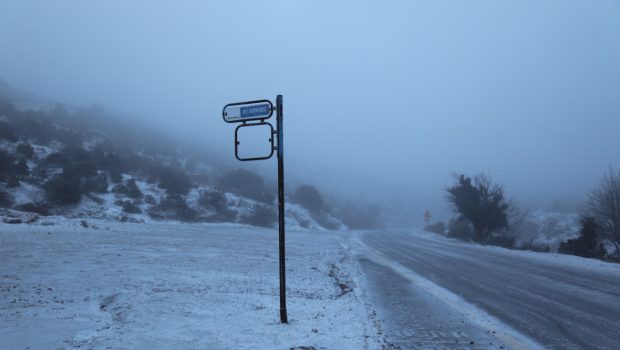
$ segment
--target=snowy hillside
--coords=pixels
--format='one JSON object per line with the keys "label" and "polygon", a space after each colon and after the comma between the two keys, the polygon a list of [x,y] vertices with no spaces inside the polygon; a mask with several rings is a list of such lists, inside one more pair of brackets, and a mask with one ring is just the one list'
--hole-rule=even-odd
{"label": "snowy hillside", "polygon": [[556,251],[561,242],[579,236],[579,214],[573,213],[567,213],[551,212],[538,210],[531,213],[526,217],[523,230],[519,239],[521,243],[529,243],[535,246],[549,247],[551,251]]}
{"label": "snowy hillside", "polygon": [[[59,104],[25,108],[4,98],[16,99],[20,95],[5,88],[0,91],[0,209],[4,208],[3,222],[20,223],[14,213],[9,215],[7,210],[35,213],[40,216],[54,215],[72,218],[95,218],[134,223],[157,221],[218,222],[240,223],[264,227],[275,227],[276,221],[275,188],[271,188],[259,175],[247,170],[233,168],[220,162],[210,150],[181,143],[136,121],[130,121],[109,115],[101,106],[67,108]],[[306,207],[290,203],[286,211],[288,226],[315,230],[346,228],[329,210]]]}

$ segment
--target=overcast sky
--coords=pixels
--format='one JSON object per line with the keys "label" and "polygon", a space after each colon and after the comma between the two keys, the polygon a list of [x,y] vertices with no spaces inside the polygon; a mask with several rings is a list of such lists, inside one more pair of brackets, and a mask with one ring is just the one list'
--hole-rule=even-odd
{"label": "overcast sky", "polygon": [[232,157],[233,127],[221,121],[221,108],[228,102],[284,95],[287,173],[300,181],[319,184],[326,192],[384,201],[387,196],[411,200],[411,211],[417,215],[425,206],[438,211],[445,210],[443,190],[451,181],[450,173],[486,173],[505,186],[508,194],[524,202],[543,204],[563,199],[580,201],[610,165],[620,167],[620,1],[521,0],[515,1],[176,1],[59,1],[1,0],[0,5],[0,77],[12,85],[47,99],[83,104],[97,102],[129,116],[138,116],[195,138],[207,139]]}

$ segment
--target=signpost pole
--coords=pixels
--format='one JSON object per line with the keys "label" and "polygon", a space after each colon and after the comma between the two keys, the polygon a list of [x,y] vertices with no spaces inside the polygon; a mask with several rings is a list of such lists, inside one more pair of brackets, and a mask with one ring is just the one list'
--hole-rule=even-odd
{"label": "signpost pole", "polygon": [[286,305],[285,252],[285,211],[284,188],[283,150],[283,95],[278,95],[276,101],[277,145],[278,173],[278,193],[279,227],[279,266],[280,288],[280,313],[281,323],[288,323]]}

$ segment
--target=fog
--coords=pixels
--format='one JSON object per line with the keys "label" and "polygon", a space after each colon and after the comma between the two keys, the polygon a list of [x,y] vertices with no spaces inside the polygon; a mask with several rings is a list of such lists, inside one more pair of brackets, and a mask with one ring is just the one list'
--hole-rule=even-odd
{"label": "fog", "polygon": [[[284,95],[286,172],[292,184],[312,183],[331,196],[378,203],[392,208],[401,207],[418,217],[427,208],[441,217],[449,215],[444,193],[454,173],[474,174],[483,172],[505,186],[507,194],[526,206],[539,209],[560,200],[579,204],[609,166],[620,167],[620,3],[616,1],[344,1],[215,1],[23,1],[0,2],[0,77],[13,86],[48,100],[83,105],[99,102],[109,110],[148,121],[180,137],[211,145],[233,161],[233,126],[222,121],[221,110],[226,103]],[[275,176],[275,160],[251,165]]]}

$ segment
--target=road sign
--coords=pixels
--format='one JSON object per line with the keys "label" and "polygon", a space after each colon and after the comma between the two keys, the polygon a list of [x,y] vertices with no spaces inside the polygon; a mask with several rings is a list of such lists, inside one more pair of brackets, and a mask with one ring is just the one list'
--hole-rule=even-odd
{"label": "road sign", "polygon": [[223,109],[222,116],[224,120],[229,123],[246,122],[256,120],[264,120],[269,118],[272,116],[274,108],[270,100],[256,100],[254,101],[250,101],[227,104]]}
{"label": "road sign", "polygon": [[[268,100],[260,100],[234,103],[226,105],[223,109],[222,116],[224,120],[229,123],[234,123],[243,122],[235,130],[235,156],[238,160],[245,161],[270,159],[273,154],[275,149],[277,149],[278,166],[278,213],[279,243],[279,266],[280,288],[280,315],[281,323],[288,323],[286,303],[286,279],[285,256],[285,202],[284,189],[283,132],[283,98],[281,94],[276,97],[276,108],[274,108],[272,103]],[[246,157],[239,152],[239,133],[252,130],[257,131],[260,129],[268,131],[269,136],[268,141],[270,144],[270,152],[261,156]],[[275,109],[277,111],[276,120],[277,131],[274,131],[272,125],[263,121],[272,116]],[[277,136],[277,147],[274,147],[274,136]],[[259,120],[259,123],[245,123],[253,120]],[[258,129],[251,127],[261,127]]]}
{"label": "road sign", "polygon": [[[271,158],[274,153],[274,131],[273,126],[269,123],[249,123],[247,124],[240,124],[235,130],[235,157],[241,161],[264,160]],[[259,152],[256,151],[252,151],[253,148],[259,148]]]}

